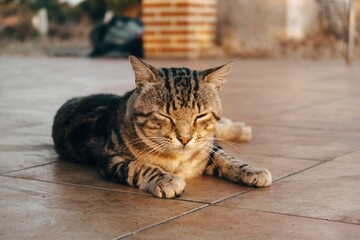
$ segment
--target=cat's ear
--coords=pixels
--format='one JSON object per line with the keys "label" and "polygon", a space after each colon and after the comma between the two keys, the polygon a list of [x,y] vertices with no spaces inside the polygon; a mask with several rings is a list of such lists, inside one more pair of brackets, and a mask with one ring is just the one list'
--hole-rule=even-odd
{"label": "cat's ear", "polygon": [[201,71],[200,70],[200,75],[203,79],[205,83],[211,84],[217,91],[220,91],[222,85],[231,71],[233,63],[234,62],[230,62],[218,67],[217,67]]}
{"label": "cat's ear", "polygon": [[149,64],[146,63],[142,61],[134,56],[130,55],[129,57],[135,76],[136,88],[140,89],[147,83],[153,83],[157,81],[157,69]]}

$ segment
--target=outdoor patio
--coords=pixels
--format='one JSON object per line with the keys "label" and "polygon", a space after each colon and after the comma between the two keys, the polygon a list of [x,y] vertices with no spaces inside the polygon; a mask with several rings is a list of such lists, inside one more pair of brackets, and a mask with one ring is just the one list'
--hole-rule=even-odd
{"label": "outdoor patio", "polygon": [[[342,60],[234,60],[234,68],[222,91],[223,115],[236,120],[244,121],[253,127],[254,136],[252,142],[225,146],[237,156],[246,159],[251,163],[271,170],[275,180],[270,188],[256,189],[236,185],[223,180],[204,176],[187,182],[186,192],[178,199],[171,200],[158,199],[142,191],[108,182],[97,173],[95,167],[60,161],[53,149],[51,129],[54,114],[64,101],[74,96],[108,92],[121,94],[134,87],[133,73],[127,60],[106,59],[98,60],[74,58],[18,57],[1,57],[0,58],[0,211],[0,239],[242,239],[347,239],[360,239],[360,61],[354,62],[352,67],[346,66]],[[190,61],[166,60],[147,60],[155,66],[185,66],[201,69],[219,65],[233,59],[214,59]]]}

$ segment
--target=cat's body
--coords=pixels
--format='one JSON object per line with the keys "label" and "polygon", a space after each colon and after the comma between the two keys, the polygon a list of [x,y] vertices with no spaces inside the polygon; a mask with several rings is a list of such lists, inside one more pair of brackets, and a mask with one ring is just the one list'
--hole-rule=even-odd
{"label": "cat's body", "polygon": [[230,64],[215,69],[211,69],[200,72],[184,68],[157,69],[131,56],[132,63],[136,78],[137,88],[121,96],[103,94],[71,99],[60,108],[55,117],[53,128],[53,137],[56,150],[62,159],[73,161],[96,164],[101,174],[111,181],[129,185],[148,191],[159,197],[170,198],[178,196],[184,191],[185,185],[184,179],[204,174],[219,176],[235,182],[242,183],[251,186],[267,186],[271,184],[271,175],[267,170],[254,168],[237,159],[230,156],[217,146],[213,134],[229,139],[246,140],[250,137],[249,128],[228,120],[218,124],[221,117],[221,107],[218,95],[221,85],[231,68]]}
{"label": "cat's body", "polygon": [[169,152],[157,152],[145,151],[146,147],[144,143],[134,140],[140,138],[133,125],[133,119],[125,117],[122,113],[126,113],[126,104],[134,90],[122,96],[118,96],[109,94],[102,94],[72,99],[65,103],[59,110],[54,122],[53,129],[62,129],[62,131],[53,131],[56,151],[59,153],[61,159],[65,159],[71,161],[95,164],[104,156],[113,156],[120,155],[129,159],[135,159],[149,163],[160,167],[167,172],[175,173],[183,178],[189,178],[201,174],[207,163],[208,157],[204,151],[200,150],[187,152],[180,149],[178,154]]}

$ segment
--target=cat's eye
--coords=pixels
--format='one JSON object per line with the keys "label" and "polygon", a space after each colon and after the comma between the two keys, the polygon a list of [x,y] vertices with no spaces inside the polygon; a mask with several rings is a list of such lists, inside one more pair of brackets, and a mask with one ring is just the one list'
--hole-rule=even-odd
{"label": "cat's eye", "polygon": [[161,116],[162,118],[166,118],[167,119],[171,122],[174,123],[171,117],[165,114],[161,113],[157,113],[157,115]]}
{"label": "cat's eye", "polygon": [[208,115],[208,113],[204,113],[199,115],[195,118],[195,121],[197,121],[204,118]]}

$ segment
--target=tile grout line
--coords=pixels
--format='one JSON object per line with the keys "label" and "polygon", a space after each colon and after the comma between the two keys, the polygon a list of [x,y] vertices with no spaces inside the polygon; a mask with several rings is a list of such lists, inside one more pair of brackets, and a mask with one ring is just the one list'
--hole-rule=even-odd
{"label": "tile grout line", "polygon": [[[50,181],[39,179],[34,179],[23,177],[8,175],[0,175],[1,177],[5,177],[19,179],[25,180],[34,181],[52,184],[56,184],[68,186],[78,187],[90,189],[107,191],[114,192],[132,194],[145,196],[154,197],[154,196],[144,191],[143,193],[141,192],[135,192],[123,190],[113,189],[109,188],[101,187],[86,185],[77,184],[71,183]],[[211,204],[208,202],[200,201],[189,199],[183,199],[179,198],[173,200],[178,201],[203,204]]]}
{"label": "tile grout line", "polygon": [[[234,150],[233,153],[241,157],[246,157],[247,155],[251,156],[255,156],[260,157],[258,156],[273,157],[287,159],[297,160],[310,161],[325,161],[327,160],[311,158],[292,157],[288,157],[279,155],[263,154],[258,154],[242,152],[241,149],[238,148],[241,146],[236,145],[236,143],[231,144],[224,142],[219,142],[220,145],[223,145],[224,148],[228,147],[229,150]],[[224,147],[225,146],[227,147]]]}
{"label": "tile grout line", "polygon": [[[246,191],[239,193],[233,195],[210,203],[196,210],[197,211],[207,208],[211,206],[219,206],[218,204],[224,201],[247,193],[256,190],[256,188],[253,188]],[[151,225],[147,227],[138,230],[115,239],[119,240],[133,235],[134,235],[140,232],[159,225],[164,224],[178,218],[178,217],[175,217],[162,222],[159,224]],[[289,174],[274,181],[272,182],[274,183],[286,178],[302,172],[320,165],[338,158],[338,157],[332,158],[334,159],[319,162],[313,165],[294,173]],[[187,215],[190,214],[196,211],[192,211],[188,212],[183,214],[184,215],[179,215],[179,217]],[[358,150],[359,149],[356,149],[348,153],[343,154],[346,155]],[[328,219],[318,219],[321,220],[326,220]],[[248,209],[246,210],[250,210],[252,209]],[[291,215],[289,214],[289,216],[293,216]],[[331,221],[331,220],[327,220],[329,221]],[[296,216],[298,215],[293,215]],[[318,218],[313,218],[316,219]]]}
{"label": "tile grout line", "polygon": [[271,157],[281,158],[285,159],[289,159],[305,161],[315,161],[320,162],[327,161],[327,160],[307,158],[293,157],[287,157],[279,155],[263,154],[244,153],[236,153],[235,151],[235,154],[237,154],[241,157],[246,157],[246,155],[256,156]]}
{"label": "tile grout line", "polygon": [[[310,169],[318,166],[325,163],[330,162],[336,159],[346,155],[350,154],[359,150],[360,150],[360,147],[340,155],[328,160],[319,161],[313,165],[309,166],[309,167],[302,169],[296,172],[292,173],[289,174],[279,178],[273,181],[274,182],[272,183],[277,182],[288,177],[295,175],[299,173],[301,173]],[[255,187],[254,189],[256,189]]]}
{"label": "tile grout line", "polygon": [[194,203],[205,204],[210,204],[211,206],[211,202],[200,201],[191,199],[186,199],[176,198],[172,200],[186,202]]}
{"label": "tile grout line", "polygon": [[[255,190],[259,188],[257,188],[253,187],[248,190],[243,192],[237,193],[231,196],[220,199],[210,203],[210,205],[214,205],[214,206],[222,202],[236,197],[244,194]],[[315,167],[323,163],[324,162],[318,162],[306,168],[300,170],[296,172],[292,173],[289,174],[275,180],[271,183],[275,183],[281,180],[290,176],[295,175],[302,172],[314,167]]]}
{"label": "tile grout line", "polygon": [[51,184],[55,184],[67,186],[79,187],[84,188],[97,190],[110,191],[114,192],[131,194],[147,196],[152,196],[152,195],[145,193],[140,193],[128,191],[114,189],[92,186],[76,184],[61,182],[56,182],[38,179],[32,179],[24,177],[15,176],[7,175],[1,175],[1,177],[13,178],[18,179],[33,181],[47,183]]}
{"label": "tile grout line", "polygon": [[[220,203],[224,201],[247,193],[256,190],[256,188],[251,188],[251,189],[233,195],[210,203],[206,203],[195,201],[183,199],[177,199],[174,201],[180,201],[197,203],[204,204],[203,206],[194,209],[178,215],[148,226],[142,228],[127,234],[121,236],[113,239],[119,240],[123,239],[136,234],[145,230],[156,227],[160,225],[165,224],[174,220],[181,217],[189,215],[194,212],[202,210],[212,206],[217,206],[219,207],[218,203]],[[123,193],[143,195],[147,196],[151,196],[151,195],[139,193],[120,191],[112,189],[102,188],[90,186],[81,185],[59,182],[53,182],[44,180],[34,179],[22,178],[14,176],[0,175],[4,177],[17,178],[27,180],[37,181],[42,182],[53,184],[59,184],[63,185],[72,186],[102,190],[109,191],[123,192]],[[356,149],[349,152],[336,157],[332,159],[319,162],[311,166],[294,173],[285,176],[275,180],[273,183],[288,177],[302,172],[330,161],[334,160],[339,157],[350,154],[360,149]],[[53,162],[44,164],[45,165],[53,163],[58,161]],[[325,220],[327,219],[318,219],[321,220]],[[252,210],[251,208],[246,210]],[[38,165],[39,167],[43,165]],[[29,167],[30,169],[34,167]],[[23,170],[28,168],[24,168]],[[21,170],[14,170],[19,171]]]}
{"label": "tile grout line", "polygon": [[[323,161],[315,163],[315,164],[308,167],[300,170],[296,172],[294,172],[279,178],[273,181],[272,183],[275,183],[281,180],[286,178],[297,174],[307,170],[311,168],[315,167],[325,162]],[[217,200],[213,202],[211,202],[211,205],[216,205],[220,203],[229,199],[234,198],[236,197],[244,194],[255,190],[259,188],[252,188],[248,190],[240,193],[235,194],[231,196],[223,198],[224,199]]]}
{"label": "tile grout line", "polygon": [[269,211],[263,210],[254,209],[248,208],[236,207],[224,206],[218,205],[217,207],[225,208],[230,209],[234,209],[232,208],[239,209],[253,211],[258,212],[274,214],[284,216],[289,216],[301,218],[312,219],[324,221],[340,223],[347,224],[356,225],[356,226],[360,225],[360,223],[345,222],[343,221],[327,219],[328,218],[323,218],[307,216],[293,214],[276,212]]}
{"label": "tile grout line", "polygon": [[[23,177],[8,175],[0,175],[0,176],[4,177],[20,179],[47,183],[52,184],[56,184],[68,186],[79,187],[92,189],[97,190],[110,191],[115,192],[133,194],[154,197],[154,196],[144,191],[143,193],[139,192],[135,192],[123,190],[114,189],[102,187],[93,186],[89,185],[85,185],[72,183],[51,181],[39,179],[34,179]],[[193,203],[206,204],[210,204],[209,202],[193,200],[191,199],[185,199],[177,198],[176,201],[189,202]]]}
{"label": "tile grout line", "polygon": [[[210,203],[200,207],[176,216],[160,222],[156,224],[153,224],[148,226],[124,235],[114,239],[118,240],[126,238],[134,235],[145,230],[156,227],[160,225],[165,224],[174,220],[181,217],[189,215],[194,212],[201,211],[199,210],[205,209],[212,206],[222,207],[226,207],[227,206],[222,206],[217,204],[225,201],[253,191],[257,188],[253,188],[246,191],[238,193],[233,195]],[[322,161],[301,170],[297,172],[289,174],[283,177],[276,179],[276,180],[272,182],[275,183],[281,180],[305,171],[336,159],[336,158],[340,157],[344,155],[347,155],[360,149],[356,149],[342,155],[329,160]],[[322,220],[332,222],[337,222],[347,224],[360,225],[358,224],[338,221],[334,221],[327,219],[317,218],[302,216],[287,214],[278,213],[272,212],[267,212],[269,213],[292,216],[296,217],[300,217],[312,219]],[[268,211],[253,210],[255,209],[238,208],[240,209],[256,211],[261,212],[266,212]],[[181,199],[176,199],[179,200]]]}
{"label": "tile grout line", "polygon": [[[174,220],[181,217],[189,215],[194,212],[196,212],[207,208],[212,206],[216,206],[219,207],[219,205],[218,204],[222,202],[250,192],[255,190],[258,188],[251,188],[249,190],[235,194],[231,196],[215,201],[198,208],[193,210],[165,220],[157,224],[150,225],[148,226],[132,232],[128,234],[126,234],[114,239],[117,240],[123,239],[137,234],[138,233],[160,225],[165,224]],[[299,171],[294,173],[289,174],[273,181],[273,183],[275,183],[281,180],[305,171],[330,161],[334,160],[339,157],[339,156],[332,159],[318,162],[315,164]],[[359,149],[356,149],[344,154],[345,155],[349,154],[358,150]],[[318,219],[321,220],[327,220],[325,219]],[[175,199],[178,200],[180,199]],[[296,216],[298,215],[293,215]],[[297,216],[300,217],[302,216]]]}
{"label": "tile grout line", "polygon": [[[193,210],[179,215],[160,222],[157,224],[153,224],[143,228],[113,239],[118,240],[123,239],[134,235],[138,233],[158,226],[172,221],[178,218],[189,215],[194,212],[196,212],[207,208],[213,206],[218,206],[217,204],[224,201],[247,193],[256,190],[256,188],[252,188],[242,192],[238,193],[228,197],[212,202]],[[292,175],[290,174],[286,176],[285,176],[274,181],[275,182],[286,177]],[[180,199],[176,199],[176,201],[185,201],[181,199]],[[321,164],[321,162],[314,165],[315,166]],[[305,170],[307,169],[302,169]]]}
{"label": "tile grout line", "polygon": [[[289,174],[280,178],[276,179],[276,180],[272,182],[275,183],[281,180],[292,176],[297,174],[308,170],[318,166],[334,160],[342,156],[344,156],[360,150],[360,148],[357,148],[347,153],[337,156],[332,159],[319,162],[313,165],[296,172],[292,173]],[[256,188],[253,188],[241,193],[236,194],[232,196],[221,199],[211,203],[210,205],[219,206],[218,204],[229,199],[234,198],[236,197],[252,191],[256,190]],[[326,219],[321,219],[324,220],[328,220]],[[253,209],[249,209],[247,210],[251,210]],[[354,223],[350,223],[348,224],[352,224]],[[296,216],[298,215],[293,215]],[[354,224],[357,225],[359,224]],[[255,209],[254,211],[256,211]],[[315,217],[314,219],[316,219]],[[328,221],[330,221],[329,219]],[[340,222],[339,220],[338,222]]]}
{"label": "tile grout line", "polygon": [[7,174],[16,172],[24,170],[26,170],[34,168],[43,166],[52,164],[60,161],[58,160],[57,160],[50,162],[41,164],[39,165],[32,166],[19,169],[9,171],[0,173],[1,176]]}
{"label": "tile grout line", "polygon": [[204,205],[199,207],[188,211],[162,221],[147,226],[142,228],[120,236],[112,239],[117,240],[118,240],[126,238],[134,235],[138,233],[146,230],[152,228],[162,225],[166,223],[174,220],[179,218],[201,210],[206,208],[210,206],[210,204],[206,204]]}
{"label": "tile grout line", "polygon": [[353,153],[360,150],[360,147],[359,147],[355,148],[355,149],[343,154],[339,154],[339,155],[331,159],[326,161],[327,162],[333,161],[339,158]]}
{"label": "tile grout line", "polygon": [[[239,193],[233,194],[235,195],[230,196],[214,201],[209,204],[214,206],[221,202],[225,201],[229,199],[234,198],[236,197],[244,194],[255,190],[259,188],[253,187],[251,187],[251,188],[245,191]],[[279,178],[273,181],[272,183],[276,183],[276,182],[285,178],[302,172],[303,171],[305,171],[310,168],[320,165],[323,162],[318,162],[313,165],[312,165],[307,168],[302,169],[296,172],[294,172]]]}
{"label": "tile grout line", "polygon": [[[231,196],[220,199],[210,203],[210,205],[214,205],[215,206],[222,202],[239,196],[255,190],[259,188],[252,188],[246,191],[235,194]],[[273,181],[272,184],[278,182],[278,181],[293,175],[295,175],[302,172],[307,170],[313,167],[315,167],[323,163],[324,162],[317,162],[317,163],[313,165],[298,171],[284,176]]]}
{"label": "tile grout line", "polygon": [[[280,158],[297,160],[308,161],[313,161],[319,163],[324,163],[332,161],[343,156],[344,156],[348,155],[352,153],[360,150],[360,147],[359,147],[352,150],[350,152],[342,153],[338,154],[340,155],[335,156],[330,159],[320,160],[322,159],[314,159],[304,158],[292,157],[276,156],[278,155],[261,154],[243,153],[243,156],[240,155],[240,157],[246,157],[246,155],[253,156],[257,156],[262,157],[260,156],[269,157],[273,157]],[[290,176],[288,175],[285,176],[280,178],[276,180],[276,181],[285,177]],[[305,169],[298,171],[300,172],[307,169]],[[295,172],[294,174],[298,173],[299,172]],[[312,167],[311,165],[310,168]]]}
{"label": "tile grout line", "polygon": [[[252,191],[256,190],[256,188],[252,188],[250,189],[233,195],[210,203],[205,204],[205,205],[193,210],[179,215],[160,222],[161,223],[155,224],[153,224],[143,228],[124,235],[114,239],[118,240],[126,238],[130,236],[132,236],[138,233],[163,224],[170,222],[178,218],[189,215],[194,212],[196,212],[207,208],[213,206],[218,206],[217,204],[223,201],[242,195]],[[287,175],[274,181],[275,182],[288,176],[293,175],[291,174]],[[176,201],[184,201],[189,202],[188,200],[180,199],[176,199]],[[316,166],[322,163],[322,162],[318,163],[313,166]],[[296,173],[292,173],[294,174],[298,173],[297,171]],[[307,169],[302,169],[305,170]]]}
{"label": "tile grout line", "polygon": [[317,159],[302,158],[298,157],[288,157],[282,156],[270,155],[262,154],[246,153],[239,153],[240,155],[238,156],[243,157],[251,156],[258,157],[274,157],[287,160],[294,160],[311,161],[316,161],[318,162],[323,161],[325,160]]}

